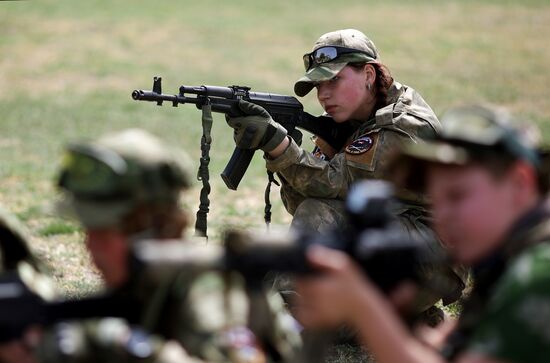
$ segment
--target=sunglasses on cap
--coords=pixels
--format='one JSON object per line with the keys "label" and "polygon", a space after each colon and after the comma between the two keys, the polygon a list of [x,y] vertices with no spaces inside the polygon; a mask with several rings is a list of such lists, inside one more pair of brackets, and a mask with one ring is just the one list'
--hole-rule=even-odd
{"label": "sunglasses on cap", "polygon": [[308,71],[312,68],[319,65],[330,62],[338,58],[343,55],[347,54],[358,53],[367,55],[370,58],[374,59],[373,55],[367,52],[356,49],[336,46],[325,46],[314,50],[310,53],[304,54],[303,59],[305,70]]}

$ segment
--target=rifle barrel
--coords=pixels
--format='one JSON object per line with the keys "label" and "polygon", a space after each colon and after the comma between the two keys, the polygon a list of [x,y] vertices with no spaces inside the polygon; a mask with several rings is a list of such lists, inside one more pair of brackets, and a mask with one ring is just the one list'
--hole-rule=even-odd
{"label": "rifle barrel", "polygon": [[155,102],[164,101],[172,102],[174,105],[179,103],[183,104],[188,103],[196,104],[198,103],[197,99],[178,95],[174,95],[160,94],[152,91],[140,90],[134,90],[132,93],[132,97],[134,100],[149,101]]}

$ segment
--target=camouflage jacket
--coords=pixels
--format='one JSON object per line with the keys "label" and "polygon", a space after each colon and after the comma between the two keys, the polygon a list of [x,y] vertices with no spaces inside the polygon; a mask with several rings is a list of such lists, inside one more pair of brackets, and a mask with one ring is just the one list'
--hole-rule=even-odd
{"label": "camouflage jacket", "polygon": [[509,362],[548,362],[550,358],[550,334],[548,328],[550,324],[550,262],[550,207],[547,203],[528,213],[515,227],[510,233],[501,250],[491,256],[474,268],[474,276],[475,286],[461,316],[457,330],[451,335],[443,352],[449,359],[465,351],[478,352],[491,358]]}
{"label": "camouflage jacket", "polygon": [[[189,272],[177,272],[159,277],[149,273],[135,274],[127,285],[113,294],[136,302],[138,315],[133,324],[115,318],[85,320],[58,325],[47,337],[39,351],[42,362],[66,361],[71,362],[119,361],[160,362],[240,362],[291,361],[300,345],[300,337],[293,320],[284,310],[282,301],[278,295],[267,296],[265,292],[247,291],[239,274],[225,274],[209,271],[193,271]],[[64,346],[74,347],[67,352]],[[65,344],[60,344],[64,338]]]}
{"label": "camouflage jacket", "polygon": [[[279,175],[282,184],[281,193],[283,202],[288,212],[294,215],[293,228],[303,225],[320,229],[326,227],[317,225],[345,220],[342,200],[344,200],[352,183],[362,179],[388,179],[388,167],[394,153],[398,152],[404,144],[411,141],[418,142],[439,132],[440,124],[432,109],[414,89],[394,82],[388,92],[388,105],[377,110],[374,117],[365,122],[350,121],[357,127],[346,146],[333,153],[328,149],[329,157],[325,159],[302,149],[293,141],[281,156],[275,159],[267,159],[267,169]],[[443,252],[443,248],[431,228],[424,195],[403,188],[395,192],[401,202],[394,212],[404,229],[411,234],[419,235],[430,249],[436,260]],[[467,272],[460,266],[438,267],[434,265],[424,271],[427,281],[439,275],[445,275],[448,282],[447,290],[442,295],[429,293],[419,299],[415,310],[422,311],[443,297],[444,305],[455,301],[459,298],[464,287]],[[324,203],[303,204],[308,208],[312,205],[315,210],[302,210],[295,214],[297,207],[306,199],[324,200]],[[316,141],[317,145],[326,156],[326,146],[321,139]],[[332,213],[330,217],[319,214]],[[310,221],[305,223],[295,217]],[[334,214],[338,214],[339,218],[334,218]]]}
{"label": "camouflage jacket", "polygon": [[[346,146],[334,154],[330,160],[324,160],[302,149],[293,141],[282,155],[275,159],[267,159],[267,169],[279,175],[283,185],[281,193],[286,209],[292,214],[304,198],[313,198],[344,199],[351,184],[356,180],[387,177],[385,167],[390,155],[400,148],[403,143],[412,140],[416,142],[424,137],[431,136],[438,132],[440,125],[436,116],[430,107],[414,89],[394,82],[388,93],[389,104],[377,110],[373,118],[363,123],[352,122],[357,123],[357,128]],[[411,208],[424,201],[422,196],[403,190],[398,193]],[[323,149],[323,141],[317,143]]]}

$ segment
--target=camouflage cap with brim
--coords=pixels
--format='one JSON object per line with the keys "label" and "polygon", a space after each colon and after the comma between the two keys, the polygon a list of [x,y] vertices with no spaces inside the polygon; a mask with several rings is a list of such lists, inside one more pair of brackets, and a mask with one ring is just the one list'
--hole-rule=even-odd
{"label": "camouflage cap with brim", "polygon": [[303,77],[302,77],[295,83],[294,88],[295,94],[302,97],[308,94],[315,86],[317,82],[326,81],[331,79],[337,75],[340,71],[350,63],[358,63],[363,62],[367,63],[371,62],[375,62],[375,60],[365,54],[359,53],[351,53],[340,57],[334,61],[324,63],[307,71]]}
{"label": "camouflage cap with brim", "polygon": [[468,150],[462,147],[448,144],[443,142],[432,141],[434,142],[428,142],[416,144],[408,144],[404,149],[403,153],[412,159],[417,159],[435,163],[461,165],[465,165],[470,160]]}
{"label": "camouflage cap with brim", "polygon": [[533,125],[527,124],[516,119],[504,109],[485,105],[468,105],[453,108],[446,112],[441,119],[442,125],[441,133],[435,138],[441,142],[461,147],[471,154],[489,153],[497,151],[506,153],[518,159],[523,159],[537,167],[541,164],[538,149],[541,139],[540,131]]}
{"label": "camouflage cap with brim", "polygon": [[323,34],[314,44],[312,51],[327,46],[341,47],[351,49],[355,49],[364,53],[348,53],[337,58],[333,61],[327,62],[307,70],[306,74],[295,83],[294,89],[296,94],[301,97],[307,95],[315,86],[316,82],[326,81],[331,79],[335,76],[349,63],[374,63],[379,61],[379,55],[375,45],[365,34],[355,29],[343,29]]}
{"label": "camouflage cap with brim", "polygon": [[491,106],[473,105],[454,107],[441,118],[442,128],[440,134],[431,139],[424,142],[407,144],[395,158],[391,164],[392,178],[397,184],[417,190],[422,188],[425,169],[427,164],[465,165],[476,160],[483,160],[486,155],[507,155],[514,158],[524,160],[538,169],[541,163],[538,147],[540,142],[540,133],[534,126],[518,123],[508,112]]}
{"label": "camouflage cap with brim", "polygon": [[414,192],[422,191],[424,187],[424,181],[426,166],[430,163],[453,165],[465,165],[469,162],[470,158],[468,150],[462,147],[441,142],[435,141],[428,141],[420,143],[415,143],[411,142],[406,144],[399,153],[390,158],[389,169],[390,180],[400,187],[403,187]]}
{"label": "camouflage cap with brim", "polygon": [[190,162],[187,156],[182,150],[171,148],[157,138],[145,131],[137,129],[131,129],[109,134],[95,141],[71,144],[67,148],[58,183],[63,193],[61,199],[55,203],[54,209],[60,215],[78,220],[83,225],[88,228],[98,228],[115,226],[139,206],[160,205],[173,205],[178,203],[180,192],[191,185]]}

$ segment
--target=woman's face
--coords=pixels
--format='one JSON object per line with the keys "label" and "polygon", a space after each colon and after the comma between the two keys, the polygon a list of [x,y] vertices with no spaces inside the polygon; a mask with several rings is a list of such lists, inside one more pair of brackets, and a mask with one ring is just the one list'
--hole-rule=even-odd
{"label": "woman's face", "polygon": [[509,176],[505,175],[498,179],[486,169],[478,165],[454,166],[430,165],[428,169],[427,178],[427,190],[432,200],[432,207],[435,229],[442,240],[449,248],[458,261],[468,264],[472,264],[491,254],[499,245],[512,225],[518,217],[518,207],[516,203],[517,189],[513,181]]}
{"label": "woman's face", "polygon": [[372,111],[372,102],[368,102],[373,98],[371,91],[367,90],[367,83],[369,77],[374,78],[374,69],[368,65],[364,68],[360,70],[355,69],[349,65],[344,68],[331,80],[319,82],[316,86],[318,100],[325,111],[337,122],[344,122],[352,119],[361,120],[367,120]]}

